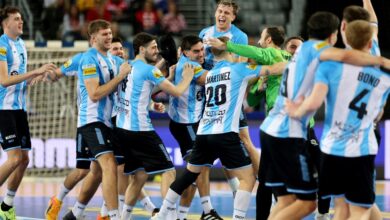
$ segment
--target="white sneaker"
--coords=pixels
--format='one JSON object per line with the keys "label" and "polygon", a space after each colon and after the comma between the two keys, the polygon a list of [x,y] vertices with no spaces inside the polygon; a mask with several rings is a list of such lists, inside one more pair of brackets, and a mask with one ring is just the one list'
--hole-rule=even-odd
{"label": "white sneaker", "polygon": [[172,210],[169,210],[167,216],[167,220],[176,220],[177,218],[177,212],[176,208]]}
{"label": "white sneaker", "polygon": [[321,214],[317,212],[315,215],[315,220],[330,220],[330,218],[329,213]]}
{"label": "white sneaker", "polygon": [[169,218],[165,218],[159,215],[161,214],[158,213],[156,214],[149,219],[152,220],[166,220]]}

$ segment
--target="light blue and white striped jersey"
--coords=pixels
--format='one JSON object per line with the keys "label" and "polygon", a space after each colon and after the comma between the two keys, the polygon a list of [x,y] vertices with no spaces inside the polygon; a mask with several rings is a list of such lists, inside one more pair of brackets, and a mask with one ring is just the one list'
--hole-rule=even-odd
{"label": "light blue and white striped jersey", "polygon": [[84,53],[82,52],[83,53],[78,53],[65,62],[60,68],[61,72],[64,76],[77,76],[79,66],[80,62],[81,59]]}
{"label": "light blue and white striped jersey", "polygon": [[390,92],[390,75],[385,73],[374,67],[363,67],[350,65],[332,61],[328,61],[320,64],[316,73],[315,82],[328,85],[328,93],[326,99],[324,129],[320,146],[322,151],[327,154],[345,157],[357,157],[377,154],[378,148],[378,144],[374,132],[374,120],[384,105]]}
{"label": "light blue and white striped jersey", "polygon": [[111,94],[103,98],[96,102],[94,102],[89,98],[87,90],[85,84],[85,80],[93,78],[98,78],[100,86],[110,81],[116,74],[117,69],[115,61],[110,53],[107,53],[107,57],[101,54],[95,48],[91,48],[83,54],[80,63],[78,73],[78,104],[79,108],[78,123],[78,127],[81,127],[90,123],[95,122],[102,122],[108,126],[112,128],[111,117],[113,105],[113,95]]}
{"label": "light blue and white striped jersey", "polygon": [[[213,37],[216,38],[224,36],[228,37],[233,43],[244,44],[248,44],[248,36],[242,31],[233,24],[231,24],[231,26],[229,30],[225,32],[218,32],[215,25],[205,28],[200,32],[199,37],[204,41],[206,40],[205,39]],[[206,69],[209,70],[214,67],[215,62],[213,54],[211,52],[211,48],[208,44],[204,44],[205,52],[205,62],[202,66]]]}
{"label": "light blue and white striped jersey", "polygon": [[204,87],[197,84],[196,80],[202,75],[205,71],[199,63],[192,61],[184,55],[181,55],[176,67],[174,80],[173,84],[178,85],[182,80],[182,76],[183,68],[185,63],[190,63],[195,67],[194,72],[194,77],[186,91],[179,97],[170,96],[169,103],[169,108],[168,113],[171,119],[176,122],[186,124],[193,123],[197,123],[201,119],[204,106]]}
{"label": "light blue and white striped jersey", "polygon": [[[16,75],[25,74],[27,70],[27,53],[24,42],[19,36],[16,41],[10,38],[4,33],[0,38],[0,61],[6,61],[8,70],[8,75]],[[26,100],[27,82],[23,80],[23,82],[13,85],[6,87],[0,86],[0,110],[15,110],[26,109]]]}
{"label": "light blue and white striped jersey", "polygon": [[305,116],[301,119],[296,119],[290,118],[284,109],[286,99],[295,100],[301,96],[307,97],[311,92],[314,85],[314,80],[315,72],[318,66],[320,53],[329,46],[326,42],[322,41],[309,40],[309,41],[303,43],[297,50],[295,54],[286,68],[283,77],[280,88],[280,92],[276,100],[273,108],[260,127],[261,130],[272,136],[282,138],[307,138],[307,129],[310,118],[314,115]]}
{"label": "light blue and white striped jersey", "polygon": [[[114,117],[116,116],[118,112],[118,108],[119,96],[118,96],[120,89],[121,84],[119,84],[117,90],[114,91],[113,95],[114,105],[113,103],[112,117]],[[116,56],[112,55],[112,57],[115,61],[116,70],[114,74],[115,74],[116,77],[119,74],[119,70],[122,63],[123,65],[124,60],[118,56]]]}
{"label": "light blue and white striped jersey", "polygon": [[165,78],[159,69],[142,61],[142,60],[137,59],[131,62],[132,68],[131,72],[122,84],[119,94],[119,106],[116,124],[118,128],[120,128],[131,131],[150,131],[154,130],[149,114],[148,106],[151,100],[151,96],[153,88],[165,80]]}
{"label": "light blue and white striped jersey", "polygon": [[197,133],[199,135],[219,134],[223,133],[234,132],[239,133],[239,122],[242,109],[242,104],[248,82],[251,79],[260,75],[261,66],[253,65],[246,63],[233,63],[226,61],[221,61],[216,63],[213,69],[207,73],[205,85],[206,93],[206,100],[204,113],[199,125]]}

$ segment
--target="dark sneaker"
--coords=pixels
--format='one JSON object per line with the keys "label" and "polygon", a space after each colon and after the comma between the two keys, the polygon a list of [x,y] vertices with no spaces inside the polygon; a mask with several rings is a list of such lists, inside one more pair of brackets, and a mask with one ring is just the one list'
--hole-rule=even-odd
{"label": "dark sneaker", "polygon": [[155,208],[152,212],[152,216],[156,215],[160,210],[159,208]]}
{"label": "dark sneaker", "polygon": [[74,212],[70,211],[63,217],[63,220],[76,220],[76,218],[73,213]]}
{"label": "dark sneaker", "polygon": [[213,208],[208,214],[204,214],[204,212],[203,212],[201,217],[200,220],[223,220]]}

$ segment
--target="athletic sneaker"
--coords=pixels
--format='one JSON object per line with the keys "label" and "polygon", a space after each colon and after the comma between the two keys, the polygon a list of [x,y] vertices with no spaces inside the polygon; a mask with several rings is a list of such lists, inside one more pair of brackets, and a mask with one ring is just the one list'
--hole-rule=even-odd
{"label": "athletic sneaker", "polygon": [[16,217],[15,210],[13,207],[7,211],[5,211],[1,210],[1,207],[0,210],[0,219],[3,220],[3,219],[6,220],[16,220]]}
{"label": "athletic sneaker", "polygon": [[97,216],[96,220],[109,220],[110,219],[109,216],[104,216],[102,217],[100,213],[97,215]]}
{"label": "athletic sneaker", "polygon": [[159,215],[161,214],[158,213],[156,214],[153,216],[152,216],[150,220],[167,220],[166,216],[165,218]]}
{"label": "athletic sneaker", "polygon": [[46,220],[57,220],[58,218],[59,213],[61,209],[62,203],[60,200],[58,200],[54,195],[50,200],[48,204],[48,208],[46,210],[45,214]]}
{"label": "athletic sneaker", "polygon": [[204,212],[203,212],[201,217],[200,220],[206,220],[210,219],[217,220],[222,220],[224,219],[220,217],[216,211],[217,210],[212,209],[208,214],[204,214]]}
{"label": "athletic sneaker", "polygon": [[71,210],[63,217],[63,220],[76,220],[76,218]]}
{"label": "athletic sneaker", "polygon": [[152,216],[156,215],[160,210],[159,208],[155,208],[152,212]]}
{"label": "athletic sneaker", "polygon": [[330,218],[329,213],[321,214],[317,212],[315,215],[315,220],[330,220]]}

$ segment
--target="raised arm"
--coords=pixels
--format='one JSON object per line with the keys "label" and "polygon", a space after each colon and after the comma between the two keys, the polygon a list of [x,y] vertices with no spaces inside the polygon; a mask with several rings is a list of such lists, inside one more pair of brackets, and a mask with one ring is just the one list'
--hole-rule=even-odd
{"label": "raised arm", "polygon": [[367,10],[369,12],[370,16],[370,22],[374,24],[373,26],[375,27],[374,30],[374,35],[376,39],[378,32],[378,20],[374,9],[372,5],[371,0],[363,0],[363,8]]}
{"label": "raised arm", "polygon": [[347,63],[349,64],[361,66],[372,65],[384,66],[386,65],[385,58],[377,56],[374,56],[364,52],[352,49],[344,50],[346,49],[341,49],[333,47],[324,50],[320,55],[320,60],[323,61],[330,60]]}
{"label": "raised arm", "polygon": [[183,71],[182,77],[183,77],[181,82],[177,85],[176,86],[166,79],[162,82],[159,84],[159,88],[160,88],[165,92],[166,92],[171,95],[177,97],[181,96],[186,90],[190,84],[193,78],[194,74],[194,67],[190,64],[186,63],[184,66]]}
{"label": "raised arm", "polygon": [[282,75],[284,70],[286,67],[288,63],[289,62],[280,62],[270,66],[262,66],[260,75],[266,75],[264,76],[273,75]]}
{"label": "raised arm", "polygon": [[119,74],[107,83],[103,84],[104,85],[99,85],[99,78],[96,77],[94,78],[85,79],[85,84],[88,94],[89,98],[94,102],[96,102],[112,93],[113,91],[117,89],[118,84],[121,83],[124,78],[129,74],[131,70],[131,66],[128,62],[124,62],[120,67]]}
{"label": "raised arm", "polygon": [[319,108],[320,108],[325,99],[328,92],[328,87],[326,84],[322,83],[316,83],[310,96],[303,100],[303,97],[295,102],[288,100],[286,101],[286,105],[285,109],[289,116],[293,118],[301,118],[306,115],[310,113],[314,112]]}
{"label": "raised arm", "polygon": [[8,69],[7,62],[5,61],[0,61],[0,85],[4,87],[6,87],[14,85],[22,82],[26,80],[30,80],[37,76],[45,74],[47,72],[54,72],[56,68],[57,67],[53,64],[46,64],[37,69],[34,70],[23,74],[12,75],[8,75]]}

